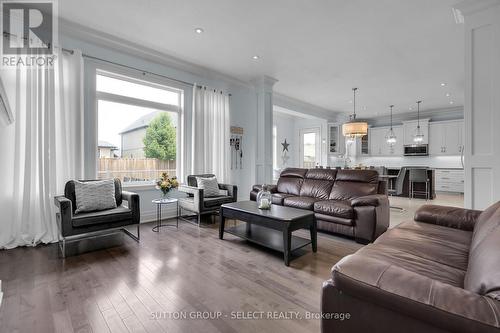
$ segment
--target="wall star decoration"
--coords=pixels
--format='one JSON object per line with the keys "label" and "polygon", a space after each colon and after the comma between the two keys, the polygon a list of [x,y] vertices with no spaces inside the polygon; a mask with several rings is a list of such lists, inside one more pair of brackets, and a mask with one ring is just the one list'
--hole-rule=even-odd
{"label": "wall star decoration", "polygon": [[283,147],[283,152],[285,151],[289,151],[288,148],[290,144],[288,142],[287,144],[286,138],[283,143],[281,143]]}

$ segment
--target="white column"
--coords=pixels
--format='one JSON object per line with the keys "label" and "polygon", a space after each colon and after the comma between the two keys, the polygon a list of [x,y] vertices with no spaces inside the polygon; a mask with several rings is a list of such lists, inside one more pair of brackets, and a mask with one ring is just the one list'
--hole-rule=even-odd
{"label": "white column", "polygon": [[465,102],[464,106],[465,134],[465,152],[464,156],[465,168],[465,207],[476,209],[483,209],[492,203],[500,200],[500,0],[469,0],[456,4],[455,9],[464,17],[465,31]]}
{"label": "white column", "polygon": [[256,161],[256,182],[259,184],[270,184],[272,180],[273,164],[273,149],[272,142],[273,120],[273,85],[278,81],[275,79],[267,76],[263,76],[255,80],[254,83],[257,95],[257,138]]}

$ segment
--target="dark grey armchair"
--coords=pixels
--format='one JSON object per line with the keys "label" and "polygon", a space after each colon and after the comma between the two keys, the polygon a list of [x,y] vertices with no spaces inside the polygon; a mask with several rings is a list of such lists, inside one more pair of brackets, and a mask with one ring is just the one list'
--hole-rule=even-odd
{"label": "dark grey armchair", "polygon": [[196,177],[207,178],[216,177],[212,174],[202,174],[200,175],[189,175],[187,178],[187,185],[180,185],[178,190],[187,194],[188,196],[184,198],[179,198],[179,206],[181,210],[181,219],[190,222],[192,221],[182,215],[182,210],[186,210],[194,214],[198,226],[200,226],[201,220],[201,215],[217,213],[221,205],[223,204],[237,201],[237,186],[226,184],[218,184],[220,190],[226,190],[228,195],[221,194],[220,196],[208,198],[204,197],[204,193],[203,189],[198,188]]}
{"label": "dark grey armchair", "polygon": [[[91,212],[87,212],[75,214],[76,206],[75,188],[74,181],[70,181],[66,183],[64,196],[59,196],[55,197],[55,203],[60,211],[56,214],[59,231],[59,244],[63,257],[65,257],[65,246],[67,241],[72,241],[102,233],[120,229],[139,243],[140,237],[139,225],[140,221],[140,214],[139,195],[131,192],[122,191],[121,182],[119,179],[115,179],[115,196],[117,207],[113,209]],[[130,225],[137,224],[137,235],[133,234],[123,227]],[[88,182],[96,180],[82,180],[82,182]],[[125,200],[128,205],[122,205]]]}

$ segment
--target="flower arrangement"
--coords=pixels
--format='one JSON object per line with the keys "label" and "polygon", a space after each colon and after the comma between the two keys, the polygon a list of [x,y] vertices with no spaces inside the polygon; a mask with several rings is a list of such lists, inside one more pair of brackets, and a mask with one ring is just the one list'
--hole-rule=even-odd
{"label": "flower arrangement", "polygon": [[156,188],[160,190],[163,194],[163,196],[166,196],[172,189],[176,189],[179,185],[179,183],[176,176],[170,178],[166,172],[163,172],[159,180],[157,180],[156,184]]}

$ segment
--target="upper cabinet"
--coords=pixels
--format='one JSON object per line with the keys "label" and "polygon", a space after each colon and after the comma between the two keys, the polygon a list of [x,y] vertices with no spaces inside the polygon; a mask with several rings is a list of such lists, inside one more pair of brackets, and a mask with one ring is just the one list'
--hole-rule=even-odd
{"label": "upper cabinet", "polygon": [[452,121],[432,122],[429,126],[429,155],[461,155],[463,148],[463,130],[464,124],[463,120],[456,120]]}
{"label": "upper cabinet", "polygon": [[[416,129],[418,125],[418,120],[413,120],[415,121],[407,121],[403,122],[404,139],[403,142],[404,145],[410,145],[414,144],[413,137],[415,133]],[[428,144],[429,142],[429,119],[421,119],[420,122],[420,128],[424,136],[423,141],[418,144]]]}
{"label": "upper cabinet", "polygon": [[332,123],[328,124],[328,145],[327,150],[328,148],[328,154],[333,155],[340,155],[344,154],[345,147],[343,135],[342,137],[342,130],[341,125],[337,124],[330,124]]}
{"label": "upper cabinet", "polygon": [[369,138],[370,154],[373,156],[403,156],[403,126],[393,126],[393,129],[396,136],[396,143],[392,147],[387,144],[386,140],[386,136],[390,128],[391,127],[377,127],[369,129]]}

